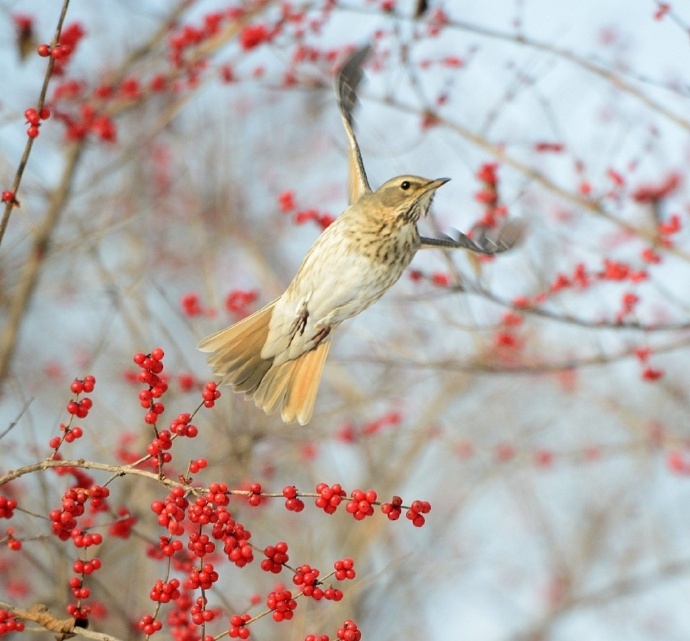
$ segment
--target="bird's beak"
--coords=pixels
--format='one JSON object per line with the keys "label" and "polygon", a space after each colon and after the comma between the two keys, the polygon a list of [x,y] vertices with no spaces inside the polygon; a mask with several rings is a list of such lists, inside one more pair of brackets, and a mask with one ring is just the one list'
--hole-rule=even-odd
{"label": "bird's beak", "polygon": [[427,190],[433,190],[437,189],[449,181],[450,181],[450,178],[444,177],[429,182],[427,186]]}

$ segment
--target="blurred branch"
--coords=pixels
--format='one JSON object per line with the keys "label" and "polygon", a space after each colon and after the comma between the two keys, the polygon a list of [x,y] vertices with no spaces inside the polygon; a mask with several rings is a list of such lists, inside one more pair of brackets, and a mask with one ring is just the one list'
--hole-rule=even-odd
{"label": "blurred branch", "polygon": [[[471,33],[496,40],[501,40],[519,46],[526,47],[545,52],[565,60],[603,78],[619,90],[633,97],[654,111],[659,113],[684,129],[690,132],[690,121],[666,108],[663,104],[653,99],[636,87],[625,80],[618,74],[600,64],[579,55],[571,51],[537,39],[528,37],[521,33],[512,33],[489,28],[463,21],[446,19],[443,26],[447,29],[454,29]],[[344,4],[338,4],[339,9],[356,13],[375,14],[380,14],[381,10],[375,6],[356,6]],[[418,15],[403,14],[393,10],[386,13],[395,19],[414,21],[418,19]]]}
{"label": "blurred branch", "polygon": [[48,211],[34,239],[30,255],[22,268],[17,290],[10,302],[7,323],[0,339],[0,390],[6,378],[15,350],[21,325],[30,301],[37,285],[40,272],[48,253],[50,241],[70,194],[75,172],[86,143],[82,141],[71,145],[67,148],[61,180],[51,195]]}
{"label": "blurred branch", "polygon": [[[635,356],[635,348],[622,350],[617,353],[608,355],[604,354],[558,362],[543,362],[534,364],[507,362],[502,361],[497,358],[495,362],[485,361],[480,361],[481,356],[470,359],[465,356],[451,359],[423,362],[424,361],[369,357],[344,357],[339,360],[343,362],[360,362],[375,363],[398,368],[421,369],[443,371],[454,371],[491,374],[524,375],[545,374],[611,364]],[[667,353],[686,348],[690,345],[690,336],[677,341],[653,347],[654,354]],[[519,352],[513,356],[517,359]]]}
{"label": "blurred branch", "polygon": [[34,398],[32,397],[27,400],[22,407],[16,417],[8,426],[4,431],[0,433],[0,439],[4,438],[18,423],[21,418],[28,409],[32,402],[33,402]]}

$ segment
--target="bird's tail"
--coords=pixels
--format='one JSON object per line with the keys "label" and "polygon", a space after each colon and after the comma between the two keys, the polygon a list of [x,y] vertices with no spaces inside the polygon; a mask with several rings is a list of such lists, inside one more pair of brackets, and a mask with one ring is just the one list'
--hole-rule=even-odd
{"label": "bird's tail", "polygon": [[312,350],[279,365],[274,365],[274,358],[261,358],[261,351],[268,337],[269,327],[275,301],[239,322],[200,341],[198,348],[202,351],[211,353],[208,360],[215,374],[222,378],[222,383],[232,385],[235,392],[244,392],[248,398],[253,398],[257,406],[270,415],[280,407],[282,420],[287,423],[297,421],[302,425],[308,423],[312,416],[323,367],[330,348],[330,340],[323,340]]}

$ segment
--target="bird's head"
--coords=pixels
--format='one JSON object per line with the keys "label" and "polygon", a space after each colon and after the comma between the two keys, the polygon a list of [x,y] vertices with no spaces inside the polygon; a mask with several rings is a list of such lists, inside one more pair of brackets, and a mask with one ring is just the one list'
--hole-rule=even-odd
{"label": "bird's head", "polygon": [[385,213],[385,218],[392,218],[415,222],[427,213],[431,205],[436,190],[451,179],[443,178],[432,180],[417,176],[403,175],[391,179],[386,182],[373,193],[374,201]]}

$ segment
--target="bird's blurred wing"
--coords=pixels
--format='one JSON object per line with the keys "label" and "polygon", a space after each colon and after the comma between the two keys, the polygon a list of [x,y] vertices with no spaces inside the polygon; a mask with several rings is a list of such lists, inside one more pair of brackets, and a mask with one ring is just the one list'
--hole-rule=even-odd
{"label": "bird's blurred wing", "polygon": [[520,242],[525,233],[525,224],[520,220],[511,220],[499,228],[480,227],[475,238],[471,238],[461,232],[457,232],[457,239],[446,236],[440,239],[421,237],[421,248],[432,248],[465,249],[477,253],[490,255],[504,252],[510,249]]}
{"label": "bird's blurred wing", "polygon": [[363,75],[362,64],[370,52],[371,47],[366,45],[351,56],[345,64],[338,75],[336,82],[336,91],[341,115],[348,139],[348,162],[349,166],[348,179],[348,190],[349,204],[356,202],[362,194],[371,192],[364,167],[360,150],[353,131],[352,113],[357,101],[356,91]]}

